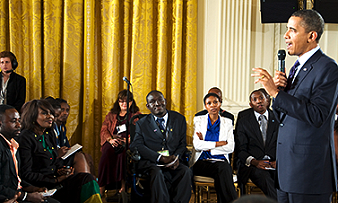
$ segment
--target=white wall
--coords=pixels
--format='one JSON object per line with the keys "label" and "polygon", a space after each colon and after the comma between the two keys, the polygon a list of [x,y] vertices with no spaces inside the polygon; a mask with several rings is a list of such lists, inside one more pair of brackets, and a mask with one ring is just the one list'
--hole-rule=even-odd
{"label": "white wall", "polygon": [[[283,36],[286,30],[286,23],[265,24],[261,24],[260,13],[260,0],[198,0],[198,50],[197,97],[198,111],[204,108],[202,99],[210,87],[217,86],[223,90],[223,103],[222,107],[236,115],[241,110],[249,107],[249,95],[252,90],[262,87],[253,83],[255,79],[250,76],[252,67],[261,67],[268,70],[272,74],[278,66],[278,62],[277,53],[279,49],[286,49],[285,42]],[[337,61],[338,59],[338,24],[327,24],[320,42],[320,46],[325,53]],[[288,72],[290,68],[296,60],[296,57],[286,56],[286,71]]]}

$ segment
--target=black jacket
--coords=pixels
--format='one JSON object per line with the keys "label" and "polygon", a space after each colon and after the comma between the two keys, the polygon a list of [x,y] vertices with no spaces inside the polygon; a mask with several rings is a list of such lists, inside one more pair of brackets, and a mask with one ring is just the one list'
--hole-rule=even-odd
{"label": "black jacket", "polygon": [[[272,111],[268,110],[269,114],[268,123],[267,136],[266,141],[264,146],[263,139],[261,133],[259,124],[254,114],[254,110],[251,108],[248,110],[244,110],[245,114],[237,120],[235,131],[235,146],[236,160],[239,159],[239,167],[244,167],[246,168],[245,164],[246,160],[249,156],[253,156],[258,160],[262,160],[265,155],[267,155],[272,159],[269,161],[276,161],[276,153],[278,130],[279,124]],[[252,170],[248,169],[247,174],[242,174],[243,182],[245,183],[249,177],[250,171]]]}
{"label": "black jacket", "polygon": [[[0,137],[0,202],[4,201],[6,199],[12,199],[16,193],[17,192],[18,182],[17,175],[9,146],[3,138],[4,137]],[[24,187],[31,185],[21,179],[21,185]],[[20,169],[20,161],[19,152],[18,150],[16,156],[18,162],[18,166]]]}
{"label": "black jacket", "polygon": [[22,178],[34,185],[41,187],[53,187],[56,185],[55,182],[56,169],[63,167],[63,163],[61,159],[55,159],[58,155],[57,150],[55,139],[55,134],[53,134],[52,130],[48,130],[48,135],[45,134],[45,140],[46,144],[52,151],[53,155],[47,150],[45,150],[42,144],[42,136],[37,135],[33,132],[29,130],[23,130],[21,133],[18,141],[20,145],[19,149],[22,165],[20,169],[21,170]]}
{"label": "black jacket", "polygon": [[[26,94],[26,79],[22,76],[14,72],[13,71],[10,75],[10,76],[7,87],[7,104],[12,106],[15,107],[18,112],[20,112],[22,106],[25,102]],[[0,87],[2,90],[2,83],[3,77],[1,73],[0,82]]]}
{"label": "black jacket", "polygon": [[[138,165],[138,169],[145,169],[152,165],[157,164],[157,159],[159,155],[158,151],[162,150],[163,142],[163,135],[160,130],[154,119],[154,117],[151,113],[136,122],[136,132],[134,140],[131,144],[130,149],[134,150],[136,146],[142,158],[141,158]],[[164,149],[169,151],[169,155],[178,155],[181,159],[186,149],[186,122],[185,117],[177,112],[173,111],[168,111],[169,116],[166,129],[170,130],[168,131],[168,139],[165,145]]]}

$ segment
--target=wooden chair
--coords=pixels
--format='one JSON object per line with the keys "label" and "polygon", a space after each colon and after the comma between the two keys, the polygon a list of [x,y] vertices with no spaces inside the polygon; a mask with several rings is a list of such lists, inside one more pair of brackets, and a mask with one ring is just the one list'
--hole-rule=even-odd
{"label": "wooden chair", "polygon": [[[217,197],[216,199],[212,199],[210,195],[210,188],[213,188],[214,186],[214,179],[209,177],[201,176],[194,176],[195,188],[195,202],[196,202],[200,203],[204,201],[211,202],[217,202]],[[237,175],[233,174],[233,178],[235,189],[237,193],[238,197],[240,197],[240,193],[241,194],[239,186],[237,182]],[[204,189],[207,193],[207,196],[204,200],[203,195]]]}
{"label": "wooden chair", "polygon": [[251,194],[253,189],[259,189],[260,190],[251,180],[250,178],[247,183],[245,185],[245,190],[246,194],[249,194],[247,195]]}
{"label": "wooden chair", "polygon": [[334,203],[338,203],[338,193],[337,192],[333,192],[332,197],[332,201],[330,202]]}
{"label": "wooden chair", "polygon": [[235,189],[237,193],[238,199],[241,195],[241,190],[238,182],[237,175],[236,173],[233,173],[233,180],[235,188]]}
{"label": "wooden chair", "polygon": [[[210,197],[210,187],[214,187],[214,179],[209,177],[201,176],[194,176],[195,188],[196,189],[195,196],[195,202],[201,203],[202,201],[213,202],[217,202],[217,198],[214,200],[213,201]],[[207,193],[207,198],[205,199],[203,199],[203,191],[204,189]]]}

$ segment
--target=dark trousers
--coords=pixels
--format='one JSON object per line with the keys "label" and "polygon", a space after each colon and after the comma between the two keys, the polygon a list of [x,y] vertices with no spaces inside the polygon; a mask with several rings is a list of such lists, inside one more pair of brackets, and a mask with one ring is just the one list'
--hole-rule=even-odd
{"label": "dark trousers", "polygon": [[148,170],[150,177],[151,201],[153,203],[167,203],[171,202],[178,203],[188,203],[190,199],[191,195],[191,170],[186,166],[182,164],[178,164],[180,165],[174,170],[167,168],[163,167],[159,167],[155,165],[151,166]]}
{"label": "dark trousers", "polygon": [[253,167],[249,176],[253,183],[262,190],[265,195],[273,199],[277,200],[277,192],[275,187],[275,183],[274,179],[276,171],[274,170],[265,170],[254,167]]}
{"label": "dark trousers", "polygon": [[331,202],[332,194],[333,193],[319,194],[304,194],[290,193],[277,189],[277,193],[278,201],[280,203],[329,203]]}
{"label": "dark trousers", "polygon": [[232,169],[228,162],[226,161],[222,162],[218,161],[214,163],[212,163],[208,161],[198,160],[193,166],[193,173],[194,175],[211,177],[214,179],[215,188],[217,195],[217,202],[223,203],[227,203],[232,201],[237,198],[237,194],[234,186],[232,173]]}

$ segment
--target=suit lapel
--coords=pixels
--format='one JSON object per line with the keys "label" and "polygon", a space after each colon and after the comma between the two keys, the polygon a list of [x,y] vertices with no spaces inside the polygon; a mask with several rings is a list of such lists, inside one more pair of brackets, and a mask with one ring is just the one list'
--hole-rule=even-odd
{"label": "suit lapel", "polygon": [[12,156],[12,154],[10,150],[6,150],[6,153],[9,158],[10,169],[11,173],[15,176],[17,176],[17,175],[14,163]]}
{"label": "suit lapel", "polygon": [[313,54],[303,66],[299,71],[298,74],[295,79],[292,85],[291,84],[291,88],[288,92],[289,94],[294,95],[299,87],[300,85],[306,77],[311,71],[313,68],[312,64],[318,60],[323,53],[320,49],[318,51]]}
{"label": "suit lapel", "polygon": [[168,142],[173,138],[173,134],[174,120],[172,117],[172,116],[168,110],[167,111],[168,115],[168,119],[166,127],[166,131],[168,134],[168,139],[167,137]]}
{"label": "suit lapel", "polygon": [[268,124],[267,135],[265,146],[268,146],[272,139],[273,135],[273,131],[275,127],[274,126],[276,125],[276,121],[273,115],[273,112],[270,110],[268,110],[269,114]]}
{"label": "suit lapel", "polygon": [[12,156],[12,154],[9,147],[7,143],[4,139],[4,138],[0,136],[0,147],[4,149],[4,153],[6,154],[9,159],[8,160],[10,167],[9,167],[11,172],[14,176],[18,176],[17,175],[15,168],[14,162]]}
{"label": "suit lapel", "polygon": [[308,74],[312,69],[313,68],[312,65],[307,62],[301,69],[302,70],[299,70],[298,74],[295,79],[291,86],[291,89],[287,92],[291,95],[294,95],[302,82]]}
{"label": "suit lapel", "polygon": [[[295,80],[291,86],[290,91],[289,89],[288,94],[293,95],[296,93],[300,85],[304,80],[309,73],[310,73],[313,68],[312,64],[318,60],[323,54],[323,53],[320,48],[317,52],[315,52],[313,56],[311,56],[308,60],[303,66],[296,77]],[[286,114],[282,113],[281,112],[279,122],[282,123],[286,116]]]}

